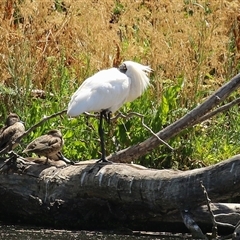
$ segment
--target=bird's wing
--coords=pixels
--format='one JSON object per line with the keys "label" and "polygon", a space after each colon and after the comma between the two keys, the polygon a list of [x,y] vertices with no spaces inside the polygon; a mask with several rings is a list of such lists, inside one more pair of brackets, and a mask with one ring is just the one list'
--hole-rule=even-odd
{"label": "bird's wing", "polygon": [[57,148],[61,149],[62,143],[61,145],[61,140],[57,138],[49,136],[44,135],[36,139],[29,144],[24,152],[36,152],[48,150],[52,150],[56,148]]}
{"label": "bird's wing", "polygon": [[[18,128],[14,123],[14,125],[7,127],[0,135],[0,149],[1,149],[5,148],[10,141],[15,141],[16,139],[16,135],[13,140],[13,136],[18,132]],[[19,133],[18,136],[20,135]]]}
{"label": "bird's wing", "polygon": [[51,147],[51,149],[59,149],[59,152],[62,147],[63,143],[61,139],[59,138],[53,137],[55,138],[51,138],[51,140],[49,142],[49,147]]}
{"label": "bird's wing", "polygon": [[6,147],[7,144],[10,140],[11,142],[11,139],[14,134],[15,130],[12,128],[8,128],[3,132],[1,133],[0,138],[0,148],[1,150]]}
{"label": "bird's wing", "polygon": [[107,70],[103,70],[97,73],[83,82],[83,83],[75,93],[74,93],[68,106],[68,115],[73,116],[77,116],[84,112],[98,112],[104,109],[108,109],[113,112],[117,110],[124,102],[128,95],[130,83],[130,79],[126,75],[122,73],[116,68],[112,68]]}
{"label": "bird's wing", "polygon": [[31,152],[38,151],[40,149],[46,148],[48,145],[48,136],[44,135],[42,136],[41,136],[35,139],[30,143],[28,144],[26,148],[23,152]]}
{"label": "bird's wing", "polygon": [[[23,134],[25,130],[25,125],[20,122],[16,122],[16,123],[8,127],[4,127],[6,128],[0,133],[0,150],[1,150],[6,147],[9,143],[13,144],[18,137]],[[16,143],[10,147],[13,149],[18,145],[18,144],[19,143]]]}

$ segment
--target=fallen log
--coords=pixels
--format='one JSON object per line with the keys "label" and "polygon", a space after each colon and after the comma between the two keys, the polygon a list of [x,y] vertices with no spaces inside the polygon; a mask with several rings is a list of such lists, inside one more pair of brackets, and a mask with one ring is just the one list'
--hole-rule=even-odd
{"label": "fallen log", "polygon": [[[231,158],[209,167],[185,171],[147,169],[141,166],[130,164],[123,164],[123,162],[128,163],[147,153],[188,127],[193,126],[238,103],[237,99],[231,103],[213,110],[218,105],[240,86],[240,74],[238,74],[205,101],[178,120],[142,142],[113,154],[107,158],[115,163],[109,164],[97,163],[93,160],[86,161],[69,166],[60,161],[50,161],[50,165],[42,164],[42,159],[25,159],[14,154],[8,159],[3,159],[0,168],[0,220],[26,222],[61,228],[94,229],[100,228],[105,229],[114,229],[120,226],[134,230],[177,231],[187,231],[185,224],[189,229],[200,229],[194,233],[197,238],[206,238],[197,224],[211,226],[214,217],[225,223],[226,227],[236,225],[239,220],[239,205],[219,203],[230,200],[240,195],[240,155]],[[30,128],[14,142],[17,143],[34,129],[49,119],[65,113],[66,109],[45,118]],[[209,213],[210,205],[202,190],[203,185],[213,203]],[[3,154],[10,146],[6,146],[0,153]],[[213,216],[214,210],[219,212],[218,216]],[[239,230],[237,228],[234,235],[238,234]]]}
{"label": "fallen log", "polygon": [[240,218],[239,204],[223,204],[219,203],[240,196],[240,154],[229,159],[209,167],[186,171],[148,169],[139,165],[118,163],[109,164],[97,163],[93,160],[81,162],[68,166],[63,161],[53,161],[48,165],[33,162],[23,158],[14,156],[1,164],[0,169],[0,215],[2,221],[17,221],[60,228],[83,229],[115,229],[119,226],[133,230],[164,231],[178,230],[187,231],[182,221],[182,212],[186,211],[192,214],[194,220],[200,225],[212,226],[211,219],[206,207],[206,202],[199,182],[203,183],[212,201],[216,203],[212,206],[214,212],[224,214],[232,214],[230,218],[225,215],[220,216],[217,220],[236,225]]}

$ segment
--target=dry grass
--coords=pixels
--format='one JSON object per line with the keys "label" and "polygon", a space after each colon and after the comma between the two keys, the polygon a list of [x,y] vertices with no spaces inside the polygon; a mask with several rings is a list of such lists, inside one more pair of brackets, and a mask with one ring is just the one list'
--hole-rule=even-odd
{"label": "dry grass", "polygon": [[117,59],[116,46],[120,46],[121,59],[133,59],[149,65],[155,70],[156,87],[161,91],[163,79],[173,79],[179,77],[184,77],[186,86],[186,96],[193,96],[196,92],[209,87],[213,89],[236,73],[239,60],[240,42],[240,21],[238,0],[229,1],[223,0],[195,1],[188,0],[162,1],[133,1],[123,0],[119,1],[103,0],[82,1],[60,0],[33,1],[27,0],[6,0],[0,6],[0,24],[1,28],[0,41],[0,51],[1,81],[10,86],[18,80],[18,84],[24,86],[27,76],[34,86],[44,89],[51,79],[52,70],[53,66],[63,62],[81,82],[92,71],[112,66]]}

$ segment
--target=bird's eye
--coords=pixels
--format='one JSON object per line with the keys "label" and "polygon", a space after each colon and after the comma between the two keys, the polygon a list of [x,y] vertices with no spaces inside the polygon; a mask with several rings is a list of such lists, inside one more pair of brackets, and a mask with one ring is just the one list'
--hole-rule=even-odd
{"label": "bird's eye", "polygon": [[125,63],[124,63],[119,66],[119,70],[124,73],[127,71],[127,68]]}

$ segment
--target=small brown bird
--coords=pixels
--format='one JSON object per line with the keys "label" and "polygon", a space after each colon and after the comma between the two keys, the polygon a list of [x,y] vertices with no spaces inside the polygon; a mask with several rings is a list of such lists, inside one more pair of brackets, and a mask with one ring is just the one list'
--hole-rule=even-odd
{"label": "small brown bird", "polygon": [[36,155],[43,156],[47,157],[46,162],[47,164],[49,158],[50,160],[52,155],[53,156],[54,156],[60,152],[63,146],[64,142],[61,132],[58,130],[51,130],[45,135],[43,135],[35,139],[29,144],[27,146],[23,153],[35,153]]}
{"label": "small brown bird", "polygon": [[7,117],[5,124],[5,126],[1,129],[0,130],[0,151],[4,149],[8,144],[10,144],[8,149],[6,149],[6,152],[10,151],[16,147],[19,143],[15,143],[15,140],[25,132],[25,127],[23,123],[20,119],[18,115],[14,113],[10,113]]}

